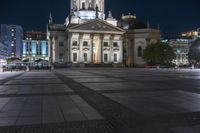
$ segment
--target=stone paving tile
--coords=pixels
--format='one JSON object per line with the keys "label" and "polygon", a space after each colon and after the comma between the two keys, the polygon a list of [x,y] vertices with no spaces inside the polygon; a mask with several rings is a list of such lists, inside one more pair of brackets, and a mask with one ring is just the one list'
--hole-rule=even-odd
{"label": "stone paving tile", "polygon": [[[142,113],[145,115],[154,115],[170,113],[174,113],[191,112],[200,111],[200,107],[198,106],[200,103],[200,95],[199,95],[195,97],[195,95],[188,96],[186,93],[187,92],[177,91],[166,91],[162,92],[139,92],[135,94],[136,93],[127,93],[119,94],[121,93],[107,94],[103,94],[106,96],[128,107],[137,112]],[[169,95],[168,94],[168,93],[172,94],[171,96]],[[194,102],[194,96],[196,100]],[[186,98],[187,100],[183,99]]]}
{"label": "stone paving tile", "polygon": [[59,105],[62,110],[62,112],[66,121],[83,121],[88,119],[85,116],[77,106],[72,100],[69,96],[61,96],[56,98],[58,98]]}
{"label": "stone paving tile", "polygon": [[31,125],[38,124],[42,124],[42,120],[41,117],[34,116],[32,117],[22,117],[18,118],[18,119],[15,123],[15,125],[20,126]]}
{"label": "stone paving tile", "polygon": [[76,95],[72,95],[74,96],[70,96],[71,98],[75,103],[84,115],[88,120],[92,120],[103,119],[103,118],[96,110],[91,107],[90,106],[90,105],[85,102],[84,101],[83,99]]}
{"label": "stone paving tile", "polygon": [[15,125],[15,123],[17,119],[17,117],[0,117],[0,127],[10,126]]}
{"label": "stone paving tile", "polygon": [[174,128],[171,130],[174,131],[177,133],[199,133],[200,131],[200,126],[198,125],[194,126],[186,127],[182,127]]}

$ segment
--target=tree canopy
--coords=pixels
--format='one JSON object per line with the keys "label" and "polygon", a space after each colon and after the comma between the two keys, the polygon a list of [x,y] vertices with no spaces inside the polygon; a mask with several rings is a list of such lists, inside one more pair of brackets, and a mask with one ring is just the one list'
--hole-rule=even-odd
{"label": "tree canopy", "polygon": [[171,64],[172,60],[175,58],[175,54],[173,50],[168,44],[160,42],[153,44],[146,46],[148,47],[144,50],[143,59],[148,63],[146,64],[153,65],[167,65]]}

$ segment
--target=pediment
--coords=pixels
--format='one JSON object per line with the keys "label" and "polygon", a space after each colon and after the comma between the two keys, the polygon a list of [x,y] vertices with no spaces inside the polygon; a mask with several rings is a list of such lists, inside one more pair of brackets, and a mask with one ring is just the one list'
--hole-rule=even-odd
{"label": "pediment", "polygon": [[86,32],[90,31],[91,32],[115,32],[123,34],[125,31],[122,29],[118,27],[112,25],[104,21],[99,19],[94,19],[96,20],[93,20],[83,23],[82,24],[71,27],[67,30],[71,31],[75,31]]}

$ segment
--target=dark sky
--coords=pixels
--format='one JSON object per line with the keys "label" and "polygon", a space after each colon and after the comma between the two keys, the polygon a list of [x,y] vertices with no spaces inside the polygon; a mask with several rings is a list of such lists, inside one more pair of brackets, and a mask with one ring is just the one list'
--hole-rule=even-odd
{"label": "dark sky", "polygon": [[[115,16],[118,20],[121,16],[121,14],[128,14],[129,12],[136,13],[138,18],[144,22],[149,20],[152,25],[160,24],[163,33],[167,34],[172,33],[178,33],[184,31],[195,29],[200,26],[200,0],[106,0],[106,14],[110,10],[112,11],[114,18]],[[64,23],[65,19],[69,13],[69,8],[70,0],[1,0],[0,5],[0,23],[14,24],[18,24],[23,26],[24,30],[29,30],[46,31],[46,25],[48,21],[49,12],[51,11],[55,23]]]}

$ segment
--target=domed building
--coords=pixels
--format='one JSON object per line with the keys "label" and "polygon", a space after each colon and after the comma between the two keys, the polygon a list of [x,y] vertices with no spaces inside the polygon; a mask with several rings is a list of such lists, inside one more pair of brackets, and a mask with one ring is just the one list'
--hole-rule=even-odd
{"label": "domed building", "polygon": [[151,44],[159,41],[161,36],[159,27],[158,25],[157,29],[151,27],[149,22],[146,23],[146,24],[138,20],[136,16],[129,13],[128,15],[122,15],[122,17],[118,24],[121,27],[126,31],[124,35],[124,56],[123,54],[124,60],[124,64],[126,64],[128,66],[140,67],[144,67],[146,64],[142,57],[143,57],[143,52],[146,47]]}
{"label": "domed building", "polygon": [[[118,64],[135,65],[144,66],[145,62],[138,60],[133,61],[133,57],[136,49],[133,49],[137,43],[137,46],[142,46],[142,52],[146,46],[155,40],[160,40],[160,31],[156,29],[151,29],[146,25],[140,22],[133,16],[123,16],[122,20],[118,21],[112,16],[112,12],[110,10],[106,18],[105,11],[105,0],[71,0],[70,13],[66,19],[64,24],[54,24],[51,14],[49,18],[49,22],[47,31],[47,35],[50,45],[49,49],[50,61],[52,63],[59,63],[61,64],[70,62],[74,65],[87,64]],[[131,51],[127,51],[129,45],[133,45]],[[129,17],[134,20],[129,23]],[[127,29],[127,24],[130,24]],[[125,55],[129,52],[128,56]],[[142,30],[135,30],[140,29]]]}

